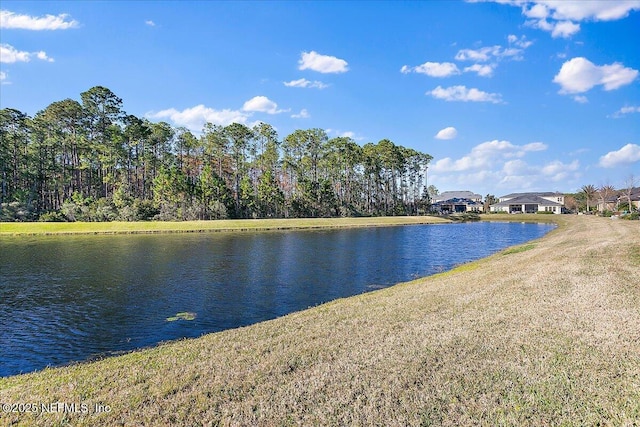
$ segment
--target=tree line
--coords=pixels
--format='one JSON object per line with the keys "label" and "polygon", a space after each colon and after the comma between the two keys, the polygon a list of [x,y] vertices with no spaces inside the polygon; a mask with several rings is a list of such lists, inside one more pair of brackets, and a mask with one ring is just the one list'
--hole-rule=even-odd
{"label": "tree line", "polygon": [[0,110],[0,220],[106,221],[115,220],[190,220],[201,219],[359,216],[416,214],[423,211],[427,204],[426,175],[431,156],[396,144],[387,139],[361,146],[349,137],[330,138],[323,129],[296,130],[281,140],[272,125],[260,123],[252,127],[239,123],[223,126],[206,123],[199,136],[183,127],[173,127],[165,122],[156,123],[124,112],[121,99],[106,87],[96,86],[80,94],[81,102],[70,99],[54,102],[32,117],[15,109],[7,108]]}
{"label": "tree line", "polygon": [[617,189],[613,186],[608,184],[597,187],[591,184],[583,185],[575,196],[576,200],[579,200],[583,204],[585,212],[591,212],[593,208],[597,208],[598,212],[603,214],[612,209],[621,210],[632,212],[636,210],[633,201],[633,193],[637,190],[635,186],[637,181],[634,175],[630,174],[625,179],[623,188]]}

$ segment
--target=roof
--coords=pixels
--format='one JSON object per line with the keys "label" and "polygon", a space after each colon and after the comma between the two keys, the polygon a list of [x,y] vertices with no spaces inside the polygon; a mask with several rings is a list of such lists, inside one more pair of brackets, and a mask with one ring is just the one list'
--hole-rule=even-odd
{"label": "roof", "polygon": [[[536,195],[532,195],[535,193],[528,193],[528,194],[517,196],[505,201],[490,205],[493,206],[508,206],[516,204],[536,204],[546,206],[557,206],[561,208],[562,204],[548,200]],[[507,195],[503,197],[508,197]]]}
{"label": "roof", "polygon": [[448,204],[456,204],[477,205],[482,205],[482,203],[466,198],[452,198],[454,199],[442,200],[444,201],[439,201],[433,204],[434,206],[438,206]]}
{"label": "roof", "polygon": [[436,202],[452,200],[453,199],[478,199],[482,200],[482,195],[474,193],[471,191],[445,191],[438,195],[433,198]]}
{"label": "roof", "polygon": [[559,192],[529,192],[525,193],[513,193],[499,197],[501,199],[507,198],[512,199],[517,197],[526,196],[549,197],[559,197],[564,196],[564,194]]}
{"label": "roof", "polygon": [[[631,189],[630,195],[632,201],[636,201],[640,200],[640,187],[634,187],[632,188]],[[628,188],[627,189],[623,189],[619,191],[619,197],[617,198],[621,199],[626,200],[627,196]]]}

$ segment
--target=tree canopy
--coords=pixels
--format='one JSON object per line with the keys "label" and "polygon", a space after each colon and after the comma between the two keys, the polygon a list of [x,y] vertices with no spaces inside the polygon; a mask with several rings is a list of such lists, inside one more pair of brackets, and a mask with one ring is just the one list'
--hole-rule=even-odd
{"label": "tree canopy", "polygon": [[80,94],[80,102],[70,99],[54,102],[33,117],[12,108],[0,109],[0,220],[57,220],[61,221],[158,220],[282,217],[314,217],[416,214],[423,211],[427,202],[426,175],[431,156],[396,144],[387,139],[361,146],[349,137],[330,138],[324,129],[299,129],[281,139],[271,125],[262,122],[252,127],[237,122],[224,126],[206,123],[199,136],[182,127],[175,128],[164,122],[157,123],[125,113],[121,99],[105,87],[98,86]]}

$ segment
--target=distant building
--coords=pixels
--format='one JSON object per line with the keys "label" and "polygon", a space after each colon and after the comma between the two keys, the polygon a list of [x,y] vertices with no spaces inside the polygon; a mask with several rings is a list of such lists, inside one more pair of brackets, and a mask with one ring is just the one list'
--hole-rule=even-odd
{"label": "distant building", "polygon": [[556,192],[534,192],[530,193],[513,193],[500,197],[498,203],[490,205],[490,212],[525,213],[550,212],[557,214],[562,213],[564,206],[564,194]]}
{"label": "distant building", "polygon": [[482,197],[480,194],[474,193],[470,191],[446,191],[438,195],[433,198],[434,203],[444,201],[450,200],[455,198],[462,199],[468,199],[477,202],[482,202]]}
{"label": "distant building", "polygon": [[[621,204],[628,205],[629,203],[628,197],[626,188],[618,191],[603,202],[602,200],[599,201],[597,207],[600,212],[608,210],[611,211],[618,211]],[[631,206],[633,206],[635,210],[640,210],[640,187],[635,187],[631,189],[630,200]]]}
{"label": "distant building", "polygon": [[481,195],[468,191],[446,191],[433,198],[433,202],[431,206],[432,211],[446,214],[453,213],[476,212],[483,212],[484,208]]}
{"label": "distant building", "polygon": [[[635,207],[635,210],[640,210],[640,187],[635,187],[631,189],[630,200],[630,204]],[[621,191],[618,202],[619,204],[624,203],[629,203],[626,189]]]}

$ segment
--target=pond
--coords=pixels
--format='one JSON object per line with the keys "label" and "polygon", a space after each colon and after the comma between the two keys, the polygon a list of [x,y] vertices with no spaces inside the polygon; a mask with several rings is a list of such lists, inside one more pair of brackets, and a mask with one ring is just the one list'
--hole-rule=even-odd
{"label": "pond", "polygon": [[458,264],[487,256],[506,247],[541,237],[555,226],[546,224],[480,222],[474,223],[301,231],[285,231],[144,235],[23,237],[0,238],[0,376],[12,375],[154,345],[160,342],[239,327],[274,318],[339,298],[355,295],[446,270]]}

